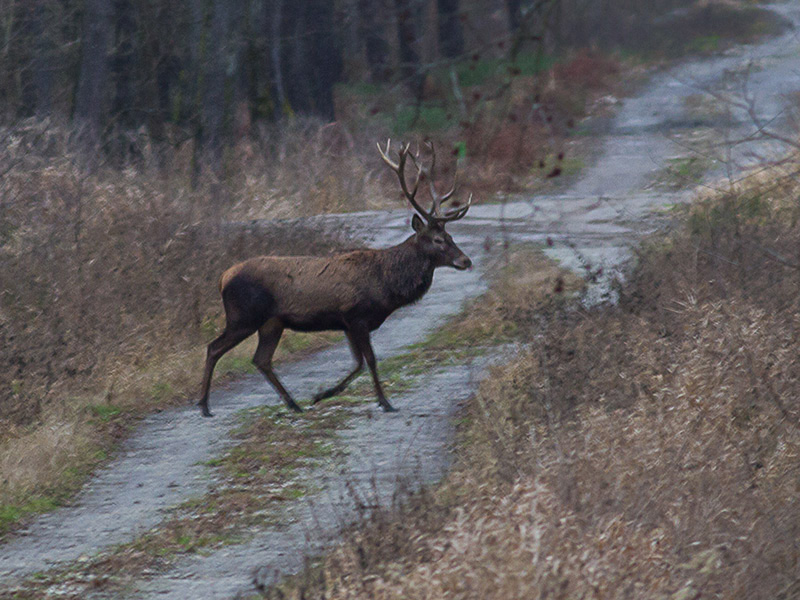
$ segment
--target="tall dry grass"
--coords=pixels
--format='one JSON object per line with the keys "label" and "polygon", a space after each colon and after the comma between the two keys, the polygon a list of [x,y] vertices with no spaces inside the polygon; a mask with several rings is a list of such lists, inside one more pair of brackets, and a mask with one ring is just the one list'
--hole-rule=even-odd
{"label": "tall dry grass", "polygon": [[[51,122],[31,120],[1,131],[0,181],[0,321],[1,357],[10,367],[0,374],[0,417],[7,428],[33,422],[50,399],[92,389],[113,396],[124,373],[175,352],[177,340],[185,348],[209,338],[219,309],[215,289],[216,276],[229,264],[252,254],[325,252],[340,245],[295,223],[271,226],[270,231],[237,223],[258,218],[276,219],[342,211],[405,206],[393,176],[374,152],[375,134],[388,129],[379,114],[360,127],[352,119],[329,124],[299,117],[277,125],[247,123],[216,169],[198,169],[193,140],[181,141],[179,131],[166,130],[167,141],[155,142],[143,131],[120,132],[94,152],[76,150],[69,130]],[[563,123],[584,111],[587,94],[599,94],[613,85],[616,62],[582,53],[554,70],[537,110],[526,109],[539,84],[539,78],[517,77],[505,93],[488,102],[486,85],[471,86],[468,110],[472,119],[433,135],[440,151],[440,176],[449,179],[456,161],[449,155],[461,139],[468,142],[469,162],[461,167],[461,185],[482,197],[500,189],[512,191],[534,178],[548,175],[538,166],[567,128]],[[579,96],[573,112],[560,109],[559,97]],[[343,114],[367,110],[341,99]],[[395,104],[400,90],[388,90]],[[592,70],[592,79],[580,74]]]}
{"label": "tall dry grass", "polygon": [[[269,199],[252,191],[257,187],[228,173],[229,181],[206,176],[192,185],[190,163],[182,161],[180,152],[166,156],[172,163],[166,165],[140,140],[125,165],[104,163],[74,148],[68,131],[47,123],[31,122],[1,133],[3,140],[0,163],[0,343],[0,473],[0,530],[27,510],[23,506],[45,508],[70,491],[123,431],[131,418],[193,394],[198,384],[204,345],[221,326],[221,304],[217,287],[218,275],[234,262],[259,254],[321,254],[353,246],[337,234],[300,223],[274,222],[267,227],[240,220],[241,215],[264,202],[264,214],[270,214]],[[284,195],[298,214],[318,210],[304,207],[305,197],[319,179],[308,169],[301,169],[300,151],[310,161],[320,153],[330,181],[352,181],[352,165],[344,164],[337,170],[319,146],[310,145],[289,151],[283,179],[258,184],[265,194]],[[341,184],[337,193],[345,194],[351,184]],[[289,169],[296,171],[289,190]],[[328,202],[339,202],[332,191]]]}
{"label": "tall dry grass", "polygon": [[514,361],[492,371],[466,409],[456,468],[442,488],[411,499],[399,516],[381,512],[357,529],[313,571],[269,591],[269,597],[306,598],[795,598],[800,596],[800,521],[798,463],[800,456],[800,368],[797,333],[800,322],[799,189],[794,179],[773,173],[732,192],[697,200],[676,232],[646,246],[618,305],[589,312],[567,310],[538,321],[540,329],[528,337],[529,350]]}
{"label": "tall dry grass", "polygon": [[216,281],[223,269],[246,256],[270,253],[326,253],[342,245],[333,236],[294,224],[273,224],[269,228],[225,222],[231,208],[207,186],[193,190],[180,179],[147,169],[85,169],[64,139],[47,130],[51,152],[42,151],[42,142],[26,143],[36,132],[20,132],[13,136],[3,163],[10,168],[3,180],[0,312],[0,360],[8,367],[0,373],[0,404],[5,425],[31,423],[51,399],[102,384],[113,397],[115,380],[188,345],[199,344],[213,334],[220,309]]}

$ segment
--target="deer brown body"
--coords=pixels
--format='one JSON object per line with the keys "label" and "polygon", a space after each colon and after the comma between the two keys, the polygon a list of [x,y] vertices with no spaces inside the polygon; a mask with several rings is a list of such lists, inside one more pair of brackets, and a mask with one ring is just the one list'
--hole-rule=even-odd
{"label": "deer brown body", "polygon": [[385,411],[395,410],[386,399],[378,376],[369,334],[380,326],[392,312],[421,298],[431,286],[435,269],[444,265],[466,270],[472,262],[455,244],[443,227],[447,221],[463,217],[470,204],[442,216],[440,206],[454,191],[440,197],[431,183],[434,205],[430,212],[422,210],[414,199],[423,170],[419,167],[413,193],[407,190],[403,170],[409,151],[406,145],[401,151],[399,163],[392,163],[382,151],[383,158],[397,173],[406,196],[418,211],[412,219],[414,234],[400,244],[389,248],[360,250],[324,257],[256,257],[235,265],[223,273],[219,284],[226,316],[226,330],[209,345],[199,405],[205,416],[209,416],[208,399],[213,369],[221,356],[252,334],[258,332],[259,342],[253,361],[291,409],[301,411],[272,370],[272,357],[285,328],[300,331],[342,330],[347,336],[356,364],[354,370],[334,386],[317,394],[314,403],[341,392],[361,370],[365,359],[372,375],[378,401]]}

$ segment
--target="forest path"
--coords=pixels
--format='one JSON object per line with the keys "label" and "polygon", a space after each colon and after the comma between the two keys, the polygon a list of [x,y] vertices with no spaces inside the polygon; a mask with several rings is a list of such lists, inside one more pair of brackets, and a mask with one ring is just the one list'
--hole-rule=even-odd
{"label": "forest path", "polygon": [[[457,243],[472,258],[476,268],[468,272],[438,270],[431,290],[419,304],[397,311],[372,338],[379,360],[398,355],[459,310],[464,301],[485,291],[484,270],[499,239],[543,244],[548,237],[556,243],[546,252],[577,270],[586,261],[605,270],[593,293],[599,296],[607,290],[607,283],[630,256],[630,245],[654,227],[653,210],[688,198],[688,191],[654,190],[649,183],[673,155],[685,153],[669,137],[719,125],[712,118],[690,113],[687,98],[705,89],[728,90],[754,60],[758,67],[748,77],[749,92],[760,100],[758,111],[763,119],[780,118],[784,95],[799,88],[797,72],[800,43],[794,31],[760,44],[740,47],[721,56],[687,63],[653,77],[641,93],[625,101],[604,137],[598,159],[566,193],[502,205],[473,206],[468,217],[450,228]],[[408,476],[418,481],[435,481],[447,467],[453,415],[459,402],[469,396],[487,359],[468,364],[438,369],[412,390],[389,398],[401,412],[386,415],[373,406],[358,406],[336,443],[347,451],[341,462],[322,465],[306,475],[318,491],[294,502],[282,526],[255,531],[249,541],[187,558],[170,571],[139,581],[126,598],[228,598],[253,592],[254,572],[262,584],[300,568],[304,552],[330,539],[354,514],[351,491],[389,502],[399,477]],[[25,576],[84,559],[102,550],[129,541],[160,523],[169,507],[205,493],[213,483],[206,462],[220,455],[231,443],[231,432],[242,409],[280,402],[262,376],[249,376],[212,393],[211,404],[217,418],[204,420],[194,406],[149,415],[119,451],[116,458],[94,476],[73,504],[41,517],[0,548],[0,596]],[[278,369],[281,379],[301,402],[348,370],[351,359],[344,343]],[[344,227],[376,248],[400,242],[410,234],[407,210],[317,217],[331,227]],[[776,5],[775,10],[800,24],[800,7],[793,3]],[[735,113],[731,131],[740,132],[751,125],[748,116]]]}

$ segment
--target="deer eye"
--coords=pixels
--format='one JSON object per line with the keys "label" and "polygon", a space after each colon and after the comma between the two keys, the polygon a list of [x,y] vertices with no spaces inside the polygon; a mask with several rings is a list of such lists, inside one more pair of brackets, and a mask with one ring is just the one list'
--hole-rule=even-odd
{"label": "deer eye", "polygon": [[433,238],[433,240],[434,244],[439,245],[443,245],[444,243],[444,239],[441,237],[437,237],[439,236]]}

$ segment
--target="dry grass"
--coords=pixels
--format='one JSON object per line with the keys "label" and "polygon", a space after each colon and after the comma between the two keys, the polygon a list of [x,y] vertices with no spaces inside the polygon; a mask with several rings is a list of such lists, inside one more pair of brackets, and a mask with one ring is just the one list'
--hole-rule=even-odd
{"label": "dry grass", "polygon": [[226,192],[231,198],[231,218],[241,219],[270,218],[291,218],[325,213],[357,211],[384,208],[399,208],[403,205],[394,192],[397,185],[375,151],[375,142],[383,132],[350,125],[342,121],[327,124],[311,119],[300,118],[280,126],[264,126],[251,132],[251,136],[242,140],[229,152],[226,177]]}
{"label": "dry grass", "polygon": [[315,569],[268,592],[271,597],[304,598],[695,598],[796,598],[800,593],[800,512],[797,505],[800,446],[800,373],[797,350],[800,227],[797,183],[772,173],[722,197],[706,198],[693,205],[684,229],[647,247],[619,305],[587,314],[573,311],[543,321],[527,352],[512,363],[494,370],[466,409],[457,467],[441,489],[410,500],[400,517],[385,512],[358,528]]}
{"label": "dry grass", "polygon": [[[0,531],[28,512],[46,509],[69,495],[138,415],[190,397],[199,385],[204,345],[221,325],[221,305],[217,288],[218,275],[231,264],[255,254],[325,254],[347,245],[334,235],[297,224],[272,224],[269,229],[243,223],[225,222],[233,210],[205,183],[193,191],[177,176],[167,176],[146,168],[88,167],[79,155],[71,152],[64,132],[33,126],[7,133],[0,195],[0,362],[6,366],[0,373],[0,470]],[[282,353],[302,351],[330,340],[330,336],[286,339]],[[220,372],[241,370],[249,358],[240,352],[221,364]]]}

